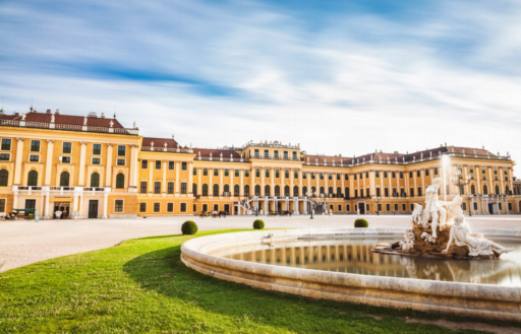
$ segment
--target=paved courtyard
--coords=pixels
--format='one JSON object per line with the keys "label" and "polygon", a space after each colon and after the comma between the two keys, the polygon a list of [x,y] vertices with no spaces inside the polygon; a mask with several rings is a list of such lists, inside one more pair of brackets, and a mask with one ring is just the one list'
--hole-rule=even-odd
{"label": "paved courtyard", "polygon": [[[160,235],[179,234],[182,222],[189,218],[195,220],[201,230],[237,228],[250,228],[254,217],[248,216],[215,218],[183,217],[137,218],[122,219],[96,220],[26,221],[4,222],[0,223],[0,272],[43,260],[65,255],[110,247],[126,239]],[[307,216],[279,217],[260,217],[266,221],[266,228],[348,228],[353,226],[353,221],[358,217],[353,215],[345,216],[337,215],[333,216],[317,216],[312,220]],[[517,233],[521,233],[521,216],[479,216],[470,218],[471,226],[477,231],[482,231],[486,234],[486,230],[497,229],[505,229]],[[393,228],[404,230],[408,225],[410,220],[409,216],[365,216],[370,222],[371,227]]]}

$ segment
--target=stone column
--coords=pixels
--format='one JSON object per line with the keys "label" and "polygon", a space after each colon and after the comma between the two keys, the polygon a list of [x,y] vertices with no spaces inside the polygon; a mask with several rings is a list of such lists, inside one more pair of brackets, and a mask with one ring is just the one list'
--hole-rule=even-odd
{"label": "stone column", "polygon": [[180,192],[180,173],[181,163],[175,162],[175,167],[174,165],[175,173],[175,191],[176,197]]}
{"label": "stone column", "polygon": [[303,174],[302,170],[299,170],[298,173],[298,178],[299,196],[304,198],[305,194],[303,194]]}
{"label": "stone column", "polygon": [[295,172],[292,168],[290,171],[290,186],[289,184],[290,189],[290,193],[289,193],[291,197],[295,196],[294,191],[294,174]]}
{"label": "stone column", "polygon": [[193,164],[192,162],[188,162],[187,165],[189,175],[188,176],[188,186],[187,193],[189,194],[193,194]]}
{"label": "stone column", "polygon": [[209,194],[207,195],[212,196],[213,196],[213,174],[214,170],[213,169],[209,169]]}
{"label": "stone column", "polygon": [[162,174],[161,191],[163,193],[167,193],[167,161],[165,160],[166,161],[162,161]]}
{"label": "stone column", "polygon": [[108,143],[107,148],[107,157],[106,161],[105,180],[105,186],[107,187],[111,187],[112,183],[112,171],[113,151],[113,145]]}
{"label": "stone column", "polygon": [[138,170],[138,151],[139,147],[136,145],[132,145],[131,148],[130,163],[129,192],[137,192],[138,176],[139,171]]}
{"label": "stone column", "polygon": [[270,169],[270,194],[271,196],[275,196],[275,169],[271,168],[273,169]]}
{"label": "stone column", "polygon": [[265,186],[265,169],[263,168],[260,169],[261,181],[261,189],[260,193],[264,198],[265,194],[264,188]]}
{"label": "stone column", "polygon": [[110,191],[110,188],[105,188],[103,196],[103,209],[102,218],[107,219],[108,217],[108,206],[109,204],[108,199],[108,195]]}
{"label": "stone column", "polygon": [[375,177],[375,171],[370,171],[369,174],[370,192],[370,196],[372,197],[376,196],[376,192]]}
{"label": "stone column", "polygon": [[80,145],[80,155],[79,170],[79,174],[78,185],[81,186],[85,186],[85,173],[87,148],[87,144],[83,141]]}
{"label": "stone column", "polygon": [[22,173],[22,167],[24,148],[24,140],[23,138],[19,138],[17,139],[16,152],[15,164],[14,177],[14,185],[18,186],[21,185]]}
{"label": "stone column", "polygon": [[220,168],[222,169],[219,169],[219,196],[222,196],[224,191],[224,169]]}
{"label": "stone column", "polygon": [[152,166],[154,165],[150,163],[148,166],[149,173],[148,178],[148,183],[147,192],[149,193],[153,193],[154,191],[154,185],[153,174],[155,166]]}
{"label": "stone column", "polygon": [[54,143],[52,140],[48,140],[47,143],[47,152],[45,166],[45,172],[44,185],[46,186],[50,186],[51,184],[52,168],[53,159],[54,147]]}
{"label": "stone column", "polygon": [[198,168],[197,171],[197,178],[198,182],[197,187],[197,191],[199,196],[202,196],[202,168]]}
{"label": "stone column", "polygon": [[[240,196],[243,197],[244,195],[244,170],[241,169],[239,172],[240,178]],[[250,189],[250,191],[253,191],[253,189]]]}

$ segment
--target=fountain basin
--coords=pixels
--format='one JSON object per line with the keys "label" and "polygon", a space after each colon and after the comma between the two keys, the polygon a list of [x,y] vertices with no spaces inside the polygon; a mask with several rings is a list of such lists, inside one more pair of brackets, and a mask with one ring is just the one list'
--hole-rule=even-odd
{"label": "fountain basin", "polygon": [[[321,270],[276,264],[263,263],[238,259],[232,257],[247,252],[265,251],[289,244],[312,242],[330,243],[334,244],[346,239],[376,244],[382,240],[397,239],[401,236],[401,231],[389,229],[340,230],[304,230],[245,232],[224,234],[202,237],[190,240],[183,244],[181,259],[189,267],[205,275],[266,290],[286,293],[318,299],[322,299],[428,312],[447,313],[452,315],[514,321],[521,321],[521,286],[505,286],[494,284],[443,281],[402,277],[382,276]],[[496,232],[489,237],[500,239],[504,238],[521,244],[521,235]]]}

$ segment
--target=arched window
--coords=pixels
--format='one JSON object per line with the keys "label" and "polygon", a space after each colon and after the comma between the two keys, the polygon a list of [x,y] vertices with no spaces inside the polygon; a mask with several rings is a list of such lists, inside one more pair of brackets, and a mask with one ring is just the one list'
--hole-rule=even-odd
{"label": "arched window", "polygon": [[471,194],[474,195],[476,194],[475,187],[475,185],[471,185]]}
{"label": "arched window", "polygon": [[309,194],[308,193],[308,189],[305,185],[303,188],[303,196],[308,196]]}
{"label": "arched window", "polygon": [[488,195],[488,188],[485,184],[483,187],[483,193],[484,195]]}
{"label": "arched window", "polygon": [[328,195],[334,195],[334,192],[333,187],[329,187],[328,190]]}
{"label": "arched window", "polygon": [[215,184],[213,186],[213,196],[219,196],[219,185]]}
{"label": "arched window", "polygon": [[245,185],[244,188],[244,194],[245,196],[249,196],[250,194],[250,189],[249,185]]}
{"label": "arched window", "polygon": [[123,189],[125,185],[125,175],[122,173],[118,173],[116,176],[116,188],[119,189]]}
{"label": "arched window", "polygon": [[238,185],[234,185],[234,196],[239,196],[240,194],[240,186]]}
{"label": "arched window", "polygon": [[63,171],[60,175],[60,187],[69,187],[70,177],[70,176],[69,172],[65,171]]}
{"label": "arched window", "polygon": [[208,186],[207,184],[203,184],[202,187],[202,196],[208,196]]}
{"label": "arched window", "polygon": [[192,192],[194,196],[197,196],[198,194],[198,188],[196,183],[193,183],[192,186]]}
{"label": "arched window", "polygon": [[297,196],[298,198],[299,194],[299,188],[298,186],[294,186],[293,191],[293,196]]}
{"label": "arched window", "polygon": [[290,196],[290,187],[286,185],[284,188],[284,196]]}
{"label": "arched window", "polygon": [[227,184],[225,184],[223,188],[223,192],[228,196],[230,195],[230,186]]}
{"label": "arched window", "polygon": [[350,198],[350,194],[349,189],[347,186],[344,190],[344,195],[346,199],[349,199]]}
{"label": "arched window", "polygon": [[261,194],[261,187],[258,185],[256,185],[254,189],[255,193],[255,196],[260,196]]}
{"label": "arched window", "polygon": [[38,184],[38,172],[33,170],[28,173],[27,185],[30,186],[37,186]]}
{"label": "arched window", "polygon": [[265,196],[270,196],[270,186],[268,185],[266,185],[264,190],[265,190],[264,192]]}
{"label": "arched window", "polygon": [[0,186],[7,186],[8,184],[8,171],[6,169],[2,169],[1,171],[0,169]]}
{"label": "arched window", "polygon": [[100,177],[99,173],[95,172],[91,174],[90,181],[90,187],[92,187],[96,188],[100,186]]}
{"label": "arched window", "polygon": [[342,194],[341,189],[339,186],[336,191],[337,198],[338,197],[342,197]]}
{"label": "arched window", "polygon": [[276,196],[280,196],[280,186],[276,185],[274,191],[274,195]]}
{"label": "arched window", "polygon": [[499,195],[500,191],[500,189],[498,185],[496,185],[495,188],[495,194],[498,195]]}
{"label": "arched window", "polygon": [[324,194],[325,192],[325,188],[324,187],[320,187],[319,192],[320,190],[320,194]]}

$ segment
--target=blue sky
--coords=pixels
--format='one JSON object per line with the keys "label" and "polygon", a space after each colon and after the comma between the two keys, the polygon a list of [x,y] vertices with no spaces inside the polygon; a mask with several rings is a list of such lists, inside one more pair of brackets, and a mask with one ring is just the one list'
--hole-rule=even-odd
{"label": "blue sky", "polygon": [[36,109],[57,108],[66,113],[85,114],[91,111],[114,114],[129,127],[135,120],[144,135],[175,136],[182,144],[198,146],[240,145],[250,140],[277,140],[300,144],[307,152],[350,155],[382,150],[414,151],[446,143],[487,148],[494,152],[511,153],[514,159],[521,160],[521,1],[175,1],[0,1],[0,107],[8,111],[26,111],[32,104]]}

